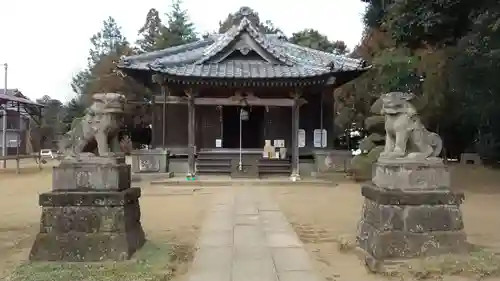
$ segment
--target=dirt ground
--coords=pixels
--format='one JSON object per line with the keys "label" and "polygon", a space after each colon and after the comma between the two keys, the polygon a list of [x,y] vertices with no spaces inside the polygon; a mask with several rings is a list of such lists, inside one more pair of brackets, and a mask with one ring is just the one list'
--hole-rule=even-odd
{"label": "dirt ground", "polygon": [[[369,274],[353,251],[344,251],[340,248],[354,245],[357,223],[360,217],[363,198],[360,194],[360,184],[345,181],[334,187],[281,187],[272,190],[281,208],[292,224],[311,255],[315,258],[317,267],[328,280],[384,280],[386,277]],[[469,242],[483,246],[496,252],[500,252],[500,235],[498,231],[500,227],[500,171],[477,168],[454,166],[452,170],[452,180],[454,188],[465,192],[466,199],[462,207],[464,218],[465,228]],[[465,280],[459,276],[449,280]]]}
{"label": "dirt ground", "polygon": [[[386,277],[370,274],[365,269],[356,255],[350,251],[342,251],[342,247],[352,245],[355,238],[357,222],[361,213],[362,198],[360,194],[360,184],[339,179],[339,186],[319,187],[296,186],[271,188],[272,192],[308,250],[315,259],[317,267],[327,280],[387,280]],[[40,209],[37,205],[37,195],[51,189],[51,163],[44,164],[41,172],[33,159],[22,160],[22,170],[20,176],[15,173],[15,161],[10,162],[7,170],[0,169],[0,278],[26,259],[39,226]],[[209,205],[211,195],[206,191],[175,191],[158,187],[143,185],[143,195],[141,199],[142,222],[149,239],[153,241],[167,241],[179,245],[188,252],[193,250],[204,212]],[[498,232],[500,225],[500,171],[477,168],[452,166],[452,180],[454,188],[465,192],[466,199],[462,207],[468,240],[472,243],[484,246],[493,251],[500,252],[500,236]],[[187,270],[188,263],[179,265],[176,281],[185,279],[183,275]],[[454,277],[450,280],[470,280]]]}
{"label": "dirt ground", "polygon": [[[10,162],[8,171],[0,169],[0,279],[7,274],[23,261],[27,259],[31,246],[38,231],[40,215],[40,209],[38,205],[38,194],[51,189],[51,167],[51,163],[44,164],[42,171],[38,170],[37,164],[30,159],[22,162],[21,174],[17,175],[15,171],[15,161]],[[204,216],[204,211],[209,204],[211,195],[206,192],[180,191],[174,191],[152,186],[142,185],[143,191],[140,203],[142,216],[141,220],[148,239],[152,241],[168,241],[168,243],[179,245],[184,251],[188,251],[187,256],[192,254],[200,226]],[[176,279],[183,279],[183,275],[187,270],[187,264],[178,264]]]}

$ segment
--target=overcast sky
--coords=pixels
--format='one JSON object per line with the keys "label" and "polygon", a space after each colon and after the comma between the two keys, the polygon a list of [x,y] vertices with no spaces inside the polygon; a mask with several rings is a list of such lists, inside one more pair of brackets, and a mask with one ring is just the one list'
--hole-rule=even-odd
{"label": "overcast sky", "polygon": [[[148,10],[153,7],[164,13],[169,9],[170,0],[144,0],[136,1],[114,0],[74,0],[70,1],[56,0],[0,0],[0,64],[8,62],[8,88],[19,88],[24,94],[33,99],[46,95],[65,101],[74,96],[70,86],[72,76],[85,66],[90,44],[88,39],[101,28],[103,20],[110,16],[115,18],[129,41],[134,43],[138,30],[144,22]],[[365,6],[360,0],[316,0],[298,1],[272,0],[184,0],[183,7],[187,9],[191,20],[195,25],[199,33],[216,30],[219,22],[229,14],[236,11],[242,6],[249,6],[258,12],[261,20],[270,20],[288,35],[303,28],[313,28],[328,36],[332,40],[344,40],[351,49],[360,41],[363,28],[361,19]],[[3,68],[0,77],[0,87],[4,89]]]}

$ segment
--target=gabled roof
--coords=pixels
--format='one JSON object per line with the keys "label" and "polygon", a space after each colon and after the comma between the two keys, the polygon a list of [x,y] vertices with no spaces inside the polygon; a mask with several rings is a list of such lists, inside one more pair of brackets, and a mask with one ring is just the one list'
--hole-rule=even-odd
{"label": "gabled roof", "polygon": [[31,100],[25,96],[17,89],[7,89],[7,91],[4,90],[6,89],[0,89],[0,104],[4,104],[8,102],[15,102],[26,105],[43,106]]}
{"label": "gabled roof", "polygon": [[211,36],[203,40],[158,51],[123,58],[117,66],[123,70],[153,71],[165,74],[170,78],[181,79],[187,78],[210,79],[224,79],[228,78],[251,79],[324,78],[335,77],[338,73],[349,72],[356,72],[360,74],[369,68],[364,61],[341,56],[304,47],[290,43],[283,38],[274,34],[263,34],[244,16],[240,23],[232,27],[225,33]]}
{"label": "gabled roof", "polygon": [[[236,25],[231,28],[225,33],[219,36],[209,47],[204,50],[203,57],[197,60],[195,64],[200,65],[211,61],[209,60],[231,46],[231,44],[236,42],[243,33],[249,34],[252,39],[257,43],[262,51],[258,51],[259,48],[251,48],[255,51],[270,64],[279,63],[289,66],[293,66],[293,64],[282,52],[281,54],[277,48],[274,48],[272,41],[268,39],[268,37],[258,31],[245,16],[241,21],[239,25]],[[250,46],[241,46],[240,52],[245,47],[250,48]],[[273,59],[267,59],[269,54]]]}

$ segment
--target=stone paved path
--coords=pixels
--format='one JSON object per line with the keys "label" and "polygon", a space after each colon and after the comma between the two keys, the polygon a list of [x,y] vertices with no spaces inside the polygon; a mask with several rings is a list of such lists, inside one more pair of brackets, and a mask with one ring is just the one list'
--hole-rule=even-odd
{"label": "stone paved path", "polygon": [[313,271],[311,259],[293,229],[277,205],[270,197],[264,187],[248,186],[234,186],[218,194],[212,207],[205,220],[198,243],[198,247],[193,264],[188,274],[188,281],[318,281],[323,280]]}

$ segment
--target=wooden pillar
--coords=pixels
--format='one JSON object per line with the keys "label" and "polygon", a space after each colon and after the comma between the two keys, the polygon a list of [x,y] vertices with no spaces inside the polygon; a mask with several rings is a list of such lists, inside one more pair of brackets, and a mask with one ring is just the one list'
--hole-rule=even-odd
{"label": "wooden pillar", "polygon": [[[167,87],[165,78],[163,75],[159,74],[155,74],[153,75],[152,76],[152,81],[157,84],[160,88],[161,93],[162,97],[162,114],[161,123],[162,141],[161,143],[162,149],[166,149],[166,138],[167,134],[166,125],[166,116],[167,106],[166,99],[167,101],[167,96],[169,96],[169,92]],[[153,110],[152,114],[153,120],[155,119],[156,115],[155,116],[155,111],[156,105],[154,97],[153,98]],[[154,136],[152,136],[152,143],[154,143]],[[160,124],[154,124],[156,125],[154,126],[158,125]]]}
{"label": "wooden pillar", "polygon": [[42,170],[42,165],[41,161],[42,159],[41,152],[42,144],[41,131],[41,127],[43,119],[42,118],[43,108],[41,107],[39,107],[38,116],[39,123],[38,130],[39,133],[38,138],[38,164],[39,170]]}
{"label": "wooden pillar", "polygon": [[166,87],[163,85],[161,85],[161,91],[163,99],[162,108],[162,149],[165,149],[166,145],[166,102],[166,98],[167,94]]}
{"label": "wooden pillar", "polygon": [[188,99],[188,172],[187,177],[191,178],[195,176],[195,155],[196,151],[195,136],[195,106],[194,101],[196,94],[192,89],[187,89],[185,93]]}
{"label": "wooden pillar", "polygon": [[17,102],[17,115],[19,119],[18,120],[18,128],[16,138],[16,173],[19,174],[20,172],[20,157],[19,152],[20,154],[19,148],[20,150],[21,135],[22,121],[20,108],[20,104],[21,103]]}
{"label": "wooden pillar", "polygon": [[156,109],[155,95],[152,96],[151,107],[151,138],[150,147],[154,149],[155,147],[155,136],[156,138],[155,130],[157,125],[155,123],[156,113],[155,109]]}
{"label": "wooden pillar", "polygon": [[299,121],[299,109],[301,104],[300,101],[300,92],[294,92],[292,96],[294,98],[294,102],[292,108],[292,149],[291,153],[292,161],[292,172],[290,178],[293,182],[294,181],[300,180],[299,165],[299,145],[298,141]]}

